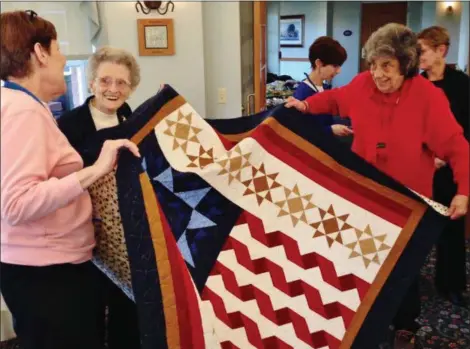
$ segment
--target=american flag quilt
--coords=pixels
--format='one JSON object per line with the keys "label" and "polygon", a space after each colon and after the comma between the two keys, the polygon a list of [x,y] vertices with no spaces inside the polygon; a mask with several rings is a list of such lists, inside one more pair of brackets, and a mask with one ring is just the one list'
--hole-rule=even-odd
{"label": "american flag quilt", "polygon": [[375,348],[382,340],[404,295],[442,229],[446,208],[414,193],[377,170],[350,151],[348,146],[312,127],[312,118],[280,106],[273,110],[252,116],[223,120],[204,120],[185,99],[168,85],[137,109],[128,123],[103,133],[103,139],[126,135],[139,146],[143,158],[137,159],[127,152],[121,154],[117,170],[89,189],[94,203],[98,244],[94,262],[138,304],[142,349],[290,348],[359,349]]}

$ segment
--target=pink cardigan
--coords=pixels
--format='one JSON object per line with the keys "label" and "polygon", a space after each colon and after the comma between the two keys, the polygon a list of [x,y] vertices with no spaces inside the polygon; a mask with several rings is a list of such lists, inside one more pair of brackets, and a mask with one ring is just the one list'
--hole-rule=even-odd
{"label": "pink cardigan", "polygon": [[0,260],[5,263],[34,266],[41,266],[65,263],[80,263],[90,260],[95,243],[92,221],[92,205],[88,192],[83,190],[75,172],[83,169],[83,162],[78,153],[73,149],[59,129],[49,109],[39,103],[26,93],[1,87],[1,254]]}

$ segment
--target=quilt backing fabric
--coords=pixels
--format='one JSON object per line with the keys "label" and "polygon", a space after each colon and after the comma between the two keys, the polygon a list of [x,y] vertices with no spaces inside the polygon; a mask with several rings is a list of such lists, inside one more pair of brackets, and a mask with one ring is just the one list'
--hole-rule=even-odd
{"label": "quilt backing fabric", "polygon": [[117,171],[104,178],[90,189],[94,205],[98,244],[95,255],[95,264],[138,304],[142,349],[290,348],[374,349],[383,338],[401,300],[443,227],[445,208],[412,192],[368,164],[331,136],[311,128],[312,118],[282,106],[261,114],[224,120],[204,120],[185,99],[168,85],[138,108],[127,123],[102,133],[102,139],[126,136],[138,145],[143,157],[139,159],[127,152],[121,154]]}

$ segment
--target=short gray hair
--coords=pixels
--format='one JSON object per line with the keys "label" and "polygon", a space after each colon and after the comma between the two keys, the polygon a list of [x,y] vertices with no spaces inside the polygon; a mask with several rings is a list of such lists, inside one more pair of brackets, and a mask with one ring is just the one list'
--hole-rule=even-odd
{"label": "short gray hair", "polygon": [[394,23],[390,23],[381,27],[372,34],[367,41],[364,48],[366,62],[370,62],[379,57],[394,57],[399,61],[401,73],[407,78],[411,78],[419,73],[419,67],[420,47],[418,43],[417,36],[411,29],[401,24]]}
{"label": "short gray hair", "polygon": [[88,78],[90,82],[96,79],[97,70],[101,64],[107,62],[124,65],[129,69],[130,75],[130,80],[131,88],[134,89],[139,85],[140,81],[140,67],[135,58],[131,53],[125,50],[108,46],[104,46],[96,51],[88,60]]}

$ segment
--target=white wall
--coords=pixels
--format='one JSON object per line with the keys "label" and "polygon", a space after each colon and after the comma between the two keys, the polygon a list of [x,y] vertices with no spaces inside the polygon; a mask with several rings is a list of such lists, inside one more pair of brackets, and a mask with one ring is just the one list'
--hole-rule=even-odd
{"label": "white wall", "polygon": [[[326,1],[284,1],[280,3],[280,15],[305,15],[304,42],[304,47],[300,48],[281,48],[282,56],[284,58],[308,58],[308,50],[313,41],[320,36],[326,35],[327,25],[327,5]],[[295,79],[304,79],[304,72],[308,73],[310,70],[310,62],[292,62],[280,61],[280,74],[285,74],[290,75]]]}
{"label": "white wall", "polygon": [[462,12],[462,7],[460,2],[453,2],[453,13],[449,14],[446,10],[447,4],[444,2],[438,2],[436,6],[436,24],[440,25],[446,28],[449,32],[451,40],[451,43],[447,57],[447,62],[452,63],[457,63],[459,58],[460,27],[460,23]]}
{"label": "white wall", "polygon": [[[205,92],[206,110],[205,117],[210,118],[231,118],[242,115],[241,60],[240,19],[240,7],[238,2],[203,2],[202,7],[205,72]],[[218,88],[225,88],[226,92],[227,100],[226,104],[218,104]],[[175,4],[178,8],[179,3]]]}
{"label": "white wall", "polygon": [[408,2],[407,24],[414,32],[419,32],[422,28],[422,20],[423,16],[422,13],[423,9],[423,5],[422,1],[412,1]]}
{"label": "white wall", "polygon": [[436,21],[436,2],[432,1],[423,1],[422,4],[422,18],[421,29],[434,25],[435,25]]}
{"label": "white wall", "polygon": [[[340,74],[333,79],[333,86],[341,86],[349,83],[358,72],[359,70],[359,56],[360,34],[360,15],[361,6],[360,2],[333,2],[332,31],[332,35],[334,39],[339,41],[341,45],[345,48],[348,54],[348,58],[343,65]],[[346,30],[352,31],[352,35],[348,37],[342,33]]]}
{"label": "white wall", "polygon": [[173,13],[168,13],[164,18],[173,18],[174,22],[175,46],[175,56],[158,56],[140,57],[138,51],[137,18],[152,18],[160,15],[146,15],[135,12],[135,2],[103,2],[103,11],[102,16],[106,26],[109,45],[126,49],[136,56],[137,60],[140,65],[142,78],[139,86],[129,100],[130,105],[135,108],[158,91],[159,85],[163,83],[169,84],[185,97],[202,116],[206,114],[205,91],[205,75],[202,20],[202,2],[177,2]]}
{"label": "white wall", "polygon": [[[469,18],[470,14],[469,1],[464,1],[466,2],[462,2],[462,10],[460,32],[460,37],[459,50],[458,63],[459,67],[463,70],[468,64],[470,32],[469,24],[470,20]],[[466,68],[469,69],[470,67]]]}
{"label": "white wall", "polygon": [[279,53],[280,49],[279,40],[280,26],[279,28],[280,12],[280,2],[271,1],[267,3],[267,68],[268,72],[276,74],[280,74],[280,68]]}
{"label": "white wall", "polygon": [[90,42],[90,33],[87,19],[80,9],[80,2],[49,2],[1,1],[1,12],[20,10],[34,10],[39,15],[53,23],[56,28],[58,34],[58,38],[61,50],[66,55],[86,55],[92,53],[92,48]]}
{"label": "white wall", "polygon": [[[242,112],[241,81],[240,36],[239,2],[175,2],[175,10],[166,14],[164,18],[173,18],[175,33],[175,56],[140,57],[138,51],[137,18],[162,18],[157,14],[145,15],[135,11],[135,2],[118,2],[104,1],[99,3],[102,25],[99,41],[100,45],[110,45],[128,50],[135,56],[141,68],[142,81],[128,102],[134,109],[158,90],[160,84],[168,83],[189,101],[202,117],[215,117],[219,118],[239,116]],[[2,11],[17,9],[34,9],[39,14],[52,21],[57,27],[63,50],[67,54],[91,54],[88,20],[79,8],[79,2],[2,2]],[[217,104],[217,90],[220,86],[227,89],[227,104]]]}

